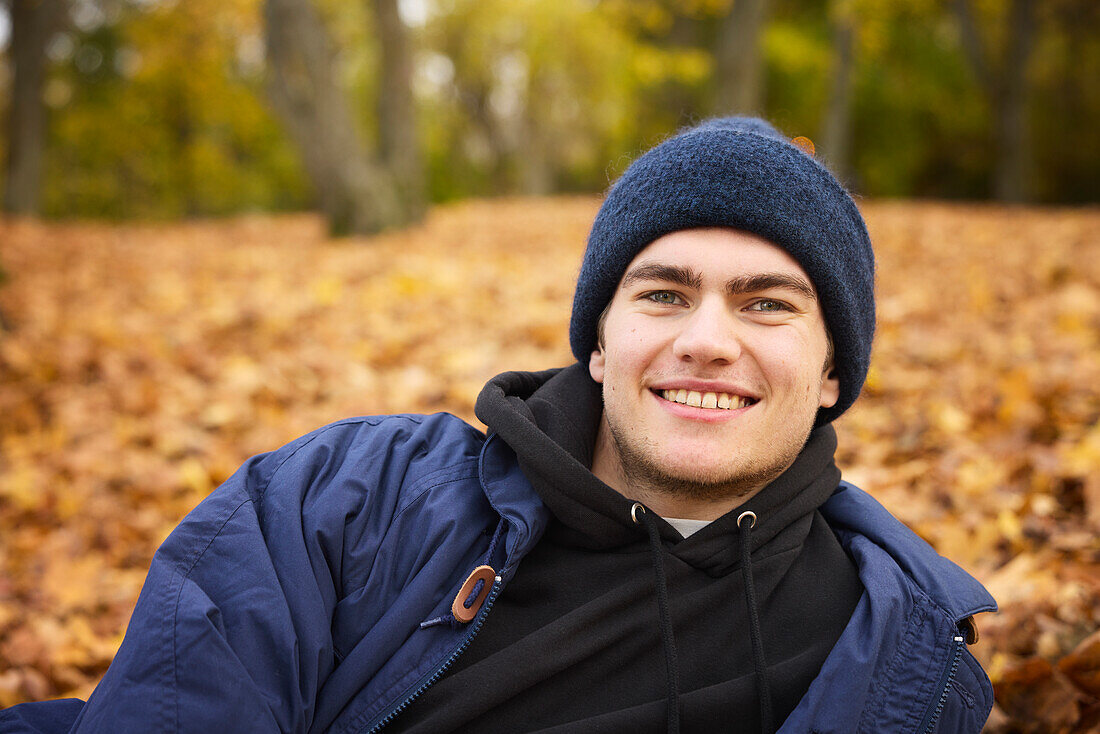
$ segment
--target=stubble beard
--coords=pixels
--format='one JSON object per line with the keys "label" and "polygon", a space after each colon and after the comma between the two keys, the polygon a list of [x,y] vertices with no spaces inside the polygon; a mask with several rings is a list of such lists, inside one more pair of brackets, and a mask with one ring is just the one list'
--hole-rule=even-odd
{"label": "stubble beard", "polygon": [[642,496],[653,494],[705,502],[740,499],[752,494],[778,478],[795,460],[801,452],[812,430],[813,418],[806,425],[787,432],[787,440],[780,446],[772,445],[771,457],[749,457],[746,464],[724,472],[721,466],[709,471],[705,470],[676,472],[653,459],[659,453],[652,441],[644,437],[635,437],[628,429],[609,416],[606,407],[602,420],[617,460],[617,469],[625,485]]}

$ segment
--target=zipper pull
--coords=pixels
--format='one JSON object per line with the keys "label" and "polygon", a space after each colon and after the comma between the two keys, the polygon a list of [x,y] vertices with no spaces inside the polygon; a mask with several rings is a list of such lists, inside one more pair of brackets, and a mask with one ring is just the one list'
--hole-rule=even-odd
{"label": "zipper pull", "polygon": [[482,565],[475,568],[466,579],[456,596],[452,604],[451,611],[455,619],[463,623],[469,623],[476,617],[497,576],[496,572],[491,566]]}

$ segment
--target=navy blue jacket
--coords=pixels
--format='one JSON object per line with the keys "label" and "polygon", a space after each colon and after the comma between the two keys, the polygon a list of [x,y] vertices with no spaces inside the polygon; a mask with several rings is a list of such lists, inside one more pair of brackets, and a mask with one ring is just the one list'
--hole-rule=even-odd
{"label": "navy blue jacket", "polygon": [[[493,433],[488,438],[452,415],[357,417],[322,428],[270,453],[254,457],[188,515],[157,552],[118,655],[87,703],[71,700],[25,704],[0,712],[0,732],[273,732],[370,732],[379,729],[460,655],[492,610],[494,599],[544,529],[549,514],[517,464],[513,450]],[[865,593],[820,673],[780,732],[979,732],[993,703],[990,682],[967,649],[958,623],[977,612],[995,610],[994,600],[976,581],[913,534],[863,491],[843,482],[821,511],[858,567]],[[421,622],[446,615],[464,579],[481,563],[498,571],[487,599],[472,623],[421,627]],[[499,531],[500,541],[490,554],[491,539]]]}

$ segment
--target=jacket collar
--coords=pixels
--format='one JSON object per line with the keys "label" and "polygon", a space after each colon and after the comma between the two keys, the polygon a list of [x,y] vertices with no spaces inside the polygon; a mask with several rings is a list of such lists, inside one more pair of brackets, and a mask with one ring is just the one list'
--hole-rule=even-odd
{"label": "jacket collar", "polygon": [[514,451],[496,434],[491,434],[483,446],[479,458],[479,476],[482,487],[490,504],[508,525],[504,546],[506,559],[503,568],[497,570],[505,584],[514,573],[518,563],[542,536],[551,515],[534,490],[519,465]]}
{"label": "jacket collar", "polygon": [[841,482],[837,489],[821,509],[830,526],[842,537],[846,533],[862,536],[885,552],[909,578],[951,616],[956,623],[978,612],[996,611],[996,602],[981,584],[961,568],[939,554],[867,493],[846,482]]}
{"label": "jacket collar", "polygon": [[934,717],[949,686],[973,687],[965,694],[992,703],[992,693],[984,676],[950,678],[953,659],[958,663],[964,641],[957,625],[962,619],[979,612],[997,610],[992,596],[970,575],[934,551],[865,492],[843,482],[820,510],[855,563],[865,590],[847,626],[810,687],[778,732],[909,731],[916,722]]}

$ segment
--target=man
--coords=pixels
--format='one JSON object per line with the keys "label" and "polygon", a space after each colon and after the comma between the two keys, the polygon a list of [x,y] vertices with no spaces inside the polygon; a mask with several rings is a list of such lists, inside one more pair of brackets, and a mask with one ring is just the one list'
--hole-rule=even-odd
{"label": "man", "polygon": [[862,218],[850,197],[824,167],[761,120],[713,120],[671,138],[638,159],[610,191],[595,221],[577,285],[569,338],[578,364],[542,373],[506,373],[490,381],[476,403],[488,437],[448,415],[356,418],[329,426],[249,462],[186,518],[156,554],[120,653],[87,703],[64,701],[15,707],[0,717],[3,731],[264,732],[609,731],[978,732],[992,705],[991,685],[965,645],[976,637],[970,616],[996,607],[980,585],[913,535],[870,497],[839,479],[831,422],[855,401],[866,374],[874,325],[873,254]]}

